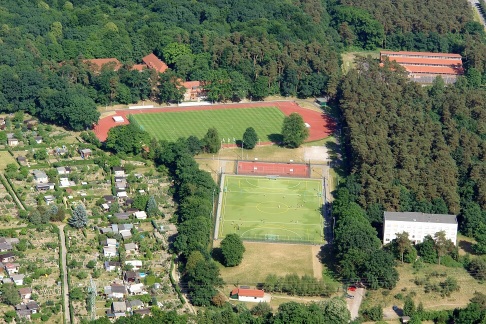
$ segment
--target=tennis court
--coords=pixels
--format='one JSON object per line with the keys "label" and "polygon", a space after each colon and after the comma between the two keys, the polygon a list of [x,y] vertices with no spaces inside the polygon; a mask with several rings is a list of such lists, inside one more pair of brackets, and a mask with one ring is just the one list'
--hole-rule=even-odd
{"label": "tennis court", "polygon": [[322,180],[299,178],[268,177],[225,175],[223,181],[223,187],[219,226],[219,234],[221,238],[231,233],[237,233],[245,240],[293,242],[320,244],[324,242],[323,235],[322,198]]}

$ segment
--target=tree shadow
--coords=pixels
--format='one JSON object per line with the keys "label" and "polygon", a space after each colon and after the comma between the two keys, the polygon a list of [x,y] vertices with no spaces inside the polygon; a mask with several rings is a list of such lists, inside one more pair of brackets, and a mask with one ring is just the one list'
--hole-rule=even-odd
{"label": "tree shadow", "polygon": [[278,134],[275,133],[267,135],[268,140],[280,146],[281,144],[282,146],[283,138],[282,134]]}
{"label": "tree shadow", "polygon": [[332,141],[329,141],[325,143],[330,161],[330,165],[340,177],[344,177],[348,174],[346,166],[343,160],[343,156],[341,148],[341,145]]}
{"label": "tree shadow", "polygon": [[335,274],[337,273],[336,261],[334,255],[333,248],[331,244],[326,244],[321,246],[321,248],[317,257],[322,264],[325,265],[329,272]]}
{"label": "tree shadow", "polygon": [[473,248],[473,244],[474,243],[470,242],[464,240],[460,240],[458,244],[459,248],[463,250],[467,253],[471,254],[475,254],[475,252]]}
{"label": "tree shadow", "polygon": [[224,264],[224,256],[223,256],[221,248],[217,247],[212,249],[211,255],[214,260],[222,264]]}

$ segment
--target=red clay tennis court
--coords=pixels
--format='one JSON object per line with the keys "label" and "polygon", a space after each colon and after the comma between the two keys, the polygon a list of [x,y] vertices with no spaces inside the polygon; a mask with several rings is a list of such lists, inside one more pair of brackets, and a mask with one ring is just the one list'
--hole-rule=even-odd
{"label": "red clay tennis court", "polygon": [[286,163],[276,163],[253,161],[239,161],[237,164],[237,174],[245,175],[278,176],[310,178],[310,167],[308,164]]}

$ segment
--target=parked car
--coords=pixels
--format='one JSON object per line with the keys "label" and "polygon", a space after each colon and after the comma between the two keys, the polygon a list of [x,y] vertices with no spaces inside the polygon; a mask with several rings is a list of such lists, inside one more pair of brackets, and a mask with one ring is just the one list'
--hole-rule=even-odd
{"label": "parked car", "polygon": [[357,288],[354,286],[349,286],[348,289],[348,291],[356,291]]}
{"label": "parked car", "polygon": [[346,293],[346,298],[352,299],[355,297],[353,295],[347,294]]}

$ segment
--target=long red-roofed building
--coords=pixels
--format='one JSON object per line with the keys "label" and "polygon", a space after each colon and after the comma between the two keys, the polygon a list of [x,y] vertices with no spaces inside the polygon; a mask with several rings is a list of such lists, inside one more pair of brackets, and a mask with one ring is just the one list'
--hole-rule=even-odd
{"label": "long red-roofed building", "polygon": [[395,61],[407,71],[410,79],[416,82],[426,84],[432,83],[437,76],[441,76],[446,84],[455,83],[457,77],[464,74],[461,55],[457,54],[443,53],[419,52],[400,51],[396,52],[390,51],[380,51],[380,59],[382,63],[387,59],[390,61]]}

